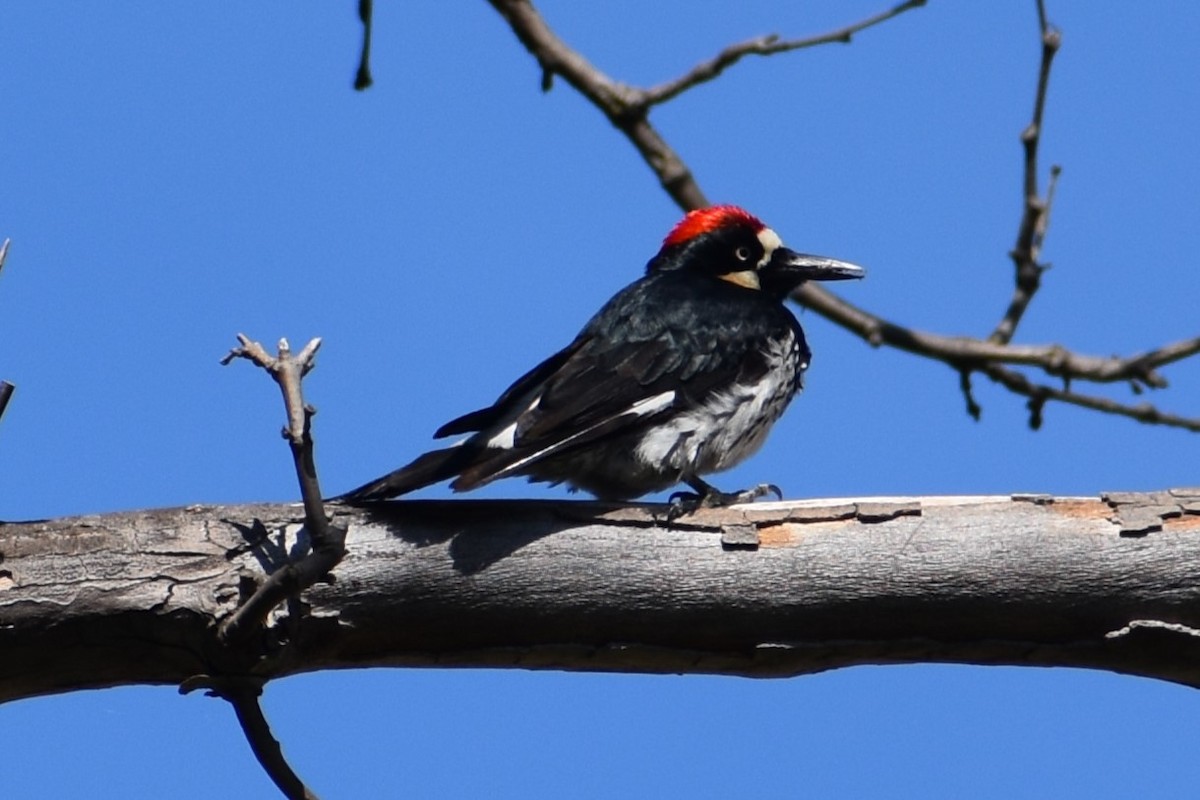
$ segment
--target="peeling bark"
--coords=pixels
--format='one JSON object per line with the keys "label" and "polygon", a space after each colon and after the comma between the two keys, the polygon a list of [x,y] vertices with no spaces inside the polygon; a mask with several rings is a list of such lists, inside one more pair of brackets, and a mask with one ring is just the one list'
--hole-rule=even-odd
{"label": "peeling bark", "polygon": [[307,550],[299,506],[202,506],[0,525],[0,700],[122,684],[178,684],[197,674],[275,677],[318,669],[373,666],[473,666],[788,676],[865,663],[937,662],[1092,667],[1200,685],[1200,489],[1147,494],[1112,493],[1096,499],[1033,496],[787,501],[700,512],[666,526],[661,506],[618,506],[587,502],[403,501],[369,512],[332,506],[336,524],[348,526],[347,554],[329,583],[316,585],[271,614],[266,629],[244,642],[221,644],[216,629],[269,573]]}

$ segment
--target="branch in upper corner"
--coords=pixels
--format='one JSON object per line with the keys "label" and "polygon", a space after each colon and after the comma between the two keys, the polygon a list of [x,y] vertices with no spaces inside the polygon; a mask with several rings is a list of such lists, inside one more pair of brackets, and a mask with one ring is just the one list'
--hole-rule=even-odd
{"label": "branch in upper corner", "polygon": [[218,676],[198,675],[182,683],[179,690],[182,695],[198,689],[204,689],[207,696],[218,697],[227,701],[233,706],[239,723],[256,758],[273,782],[289,800],[317,800],[317,795],[308,788],[286,761],[279,743],[275,738],[261,709],[259,700],[265,683],[264,679],[247,676]]}
{"label": "branch in upper corner", "polygon": [[529,0],[489,0],[490,4],[502,15],[519,40],[537,61],[541,71],[541,87],[544,92],[552,85],[553,75],[558,74],[598,108],[634,145],[643,159],[655,173],[663,188],[682,209],[691,210],[709,203],[687,166],[646,118],[650,107],[668,100],[693,86],[713,78],[746,55],[757,52],[766,55],[829,42],[849,41],[853,34],[892,18],[905,11],[924,5],[927,0],[909,0],[865,20],[824,35],[781,42],[774,36],[731,46],[712,60],[698,66],[682,78],[648,90],[629,86],[612,79],[558,37]]}
{"label": "branch in upper corner", "polygon": [[1062,33],[1047,23],[1043,1],[1038,0],[1037,5],[1042,46],[1038,80],[1032,118],[1020,136],[1024,152],[1023,209],[1015,245],[1010,255],[1015,267],[1015,287],[1013,296],[1003,317],[989,338],[994,342],[1005,344],[1011,340],[1029,304],[1040,287],[1040,279],[1045,267],[1039,261],[1040,250],[1048,225],[1054,190],[1061,168],[1057,165],[1052,168],[1046,199],[1041,198],[1038,187],[1038,151],[1041,139],[1044,111],[1052,62],[1061,45]]}
{"label": "branch in upper corner", "polygon": [[359,0],[358,9],[358,14],[363,26],[363,37],[359,64],[354,83],[354,88],[359,91],[369,88],[374,82],[370,71],[370,52],[373,29],[373,0]]}
{"label": "branch in upper corner", "polygon": [[311,543],[311,552],[304,557],[277,570],[222,624],[218,634],[223,641],[234,641],[252,631],[278,603],[325,579],[345,554],[345,529],[331,525],[325,513],[313,453],[314,448],[311,433],[311,420],[316,411],[304,402],[301,385],[302,379],[315,365],[315,355],[322,341],[316,337],[294,356],[286,339],[280,339],[277,356],[271,356],[261,344],[238,333],[240,346],[230,351],[220,362],[226,365],[236,358],[246,358],[267,371],[281,388],[289,422],[282,432],[290,446],[305,509],[305,524]]}
{"label": "branch in upper corner", "polygon": [[688,90],[713,79],[747,55],[767,56],[832,43],[850,43],[854,34],[889,20],[909,10],[924,6],[927,0],[909,0],[861,21],[824,34],[796,39],[782,40],[775,33],[728,46],[715,57],[697,65],[683,76],[645,91],[642,98],[646,107],[666,102]]}
{"label": "branch in upper corner", "polygon": [[[1166,381],[1155,368],[1200,353],[1200,337],[1173,343],[1153,351],[1125,358],[1104,358],[1075,353],[1060,346],[1012,346],[1007,342],[1012,333],[1001,333],[1002,341],[935,335],[901,326],[864,311],[820,287],[809,284],[794,292],[793,299],[876,346],[885,345],[946,363],[960,372],[993,368],[1009,379],[1000,382],[1020,395],[1034,390],[1024,377],[1001,366],[1005,364],[1035,367],[1068,383],[1074,379],[1101,382],[1128,381],[1135,387],[1164,388]],[[678,156],[647,117],[650,105],[671,99],[686,89],[715,77],[743,56],[765,47],[782,47],[785,43],[760,39],[734,46],[679,79],[649,90],[628,86],[606,75],[558,37],[528,0],[489,0],[540,66],[544,89],[554,74],[560,75],[604,114],[631,142],[673,200],[686,211],[707,204],[707,198],[686,163]],[[1126,406],[1098,398],[1042,387],[1048,398],[1150,422],[1193,430],[1194,420],[1162,413],[1149,406]],[[1027,154],[1027,178],[1032,174],[1036,200],[1036,153],[1051,58],[1061,39],[1045,21],[1044,8],[1038,3],[1043,35],[1043,65]],[[1047,197],[1027,224],[1029,261],[1040,271],[1036,256],[1045,232],[1056,173],[1055,167]],[[903,3],[850,29],[873,25],[923,3]],[[1009,312],[1013,330],[1033,292]],[[838,41],[834,33],[792,43]],[[1018,378],[1026,384],[1023,392]]]}

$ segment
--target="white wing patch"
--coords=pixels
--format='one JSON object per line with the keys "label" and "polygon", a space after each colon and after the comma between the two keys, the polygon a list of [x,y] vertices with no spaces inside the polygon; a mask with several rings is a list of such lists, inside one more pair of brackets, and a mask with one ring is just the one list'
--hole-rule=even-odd
{"label": "white wing patch", "polygon": [[[635,419],[655,413],[667,407],[674,402],[676,393],[673,389],[634,403],[627,409],[595,423],[565,438],[556,441],[540,450],[530,454],[488,477],[488,481],[505,477],[513,474],[530,463],[549,456],[599,428],[612,422],[625,418]],[[500,433],[488,441],[488,447],[492,446],[492,442],[500,438]],[[512,436],[510,432],[508,448],[512,446]],[[505,427],[501,434],[510,429]],[[515,429],[515,423],[510,428]]]}
{"label": "white wing patch", "polygon": [[515,437],[517,426],[517,420],[522,416],[538,407],[542,396],[539,391],[533,398],[522,410],[510,415],[508,424],[493,434],[485,443],[485,447],[496,449],[512,449],[515,444]]}

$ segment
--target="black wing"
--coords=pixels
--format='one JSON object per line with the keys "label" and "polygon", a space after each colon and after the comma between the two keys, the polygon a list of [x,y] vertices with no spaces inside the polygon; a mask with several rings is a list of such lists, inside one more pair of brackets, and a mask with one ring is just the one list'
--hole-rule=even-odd
{"label": "black wing", "polygon": [[732,381],[752,382],[769,368],[760,348],[773,329],[791,319],[778,305],[761,303],[761,296],[732,287],[695,286],[668,273],[646,277],[619,294],[592,320],[572,345],[544,362],[513,385],[493,407],[461,417],[442,430],[467,431],[463,423],[487,422],[476,439],[483,440],[512,425],[512,442],[510,447],[481,447],[452,487],[467,490],[512,473],[550,455],[638,427],[648,426],[665,415],[689,409]]}
{"label": "black wing", "polygon": [[[762,353],[763,344],[783,326],[799,328],[786,310],[760,293],[723,284],[698,282],[674,272],[659,272],[643,278],[619,293],[593,318],[573,342],[520,377],[492,405],[449,421],[436,432],[436,437],[477,432],[458,445],[424,454],[410,464],[343,496],[350,501],[377,500],[402,494],[457,475],[453,489],[467,490],[513,473],[545,457],[609,436],[652,424],[663,416],[692,408],[732,381],[753,382],[770,368]],[[502,441],[511,434],[511,445]]]}

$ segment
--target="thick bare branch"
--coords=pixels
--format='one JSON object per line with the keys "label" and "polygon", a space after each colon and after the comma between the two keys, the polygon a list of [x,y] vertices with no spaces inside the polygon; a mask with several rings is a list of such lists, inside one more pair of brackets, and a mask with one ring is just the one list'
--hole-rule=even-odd
{"label": "thick bare branch", "polygon": [[767,503],[701,512],[667,528],[659,523],[666,506],[628,507],[582,502],[404,501],[368,511],[333,508],[350,531],[336,584],[315,584],[250,643],[220,642],[217,625],[235,609],[242,575],[260,573],[273,548],[290,546],[303,519],[294,506],[196,507],[0,526],[0,646],[0,700],[87,688],[135,683],[178,684],[195,675],[247,675],[263,679],[327,668],[374,666],[472,666],[787,676],[864,663],[942,662],[1093,667],[1200,685],[1200,644],[1170,629],[1121,631],[1140,619],[1200,629],[1200,583],[1194,580],[1200,547],[1200,494],[1189,492],[1096,497],[874,498]]}

